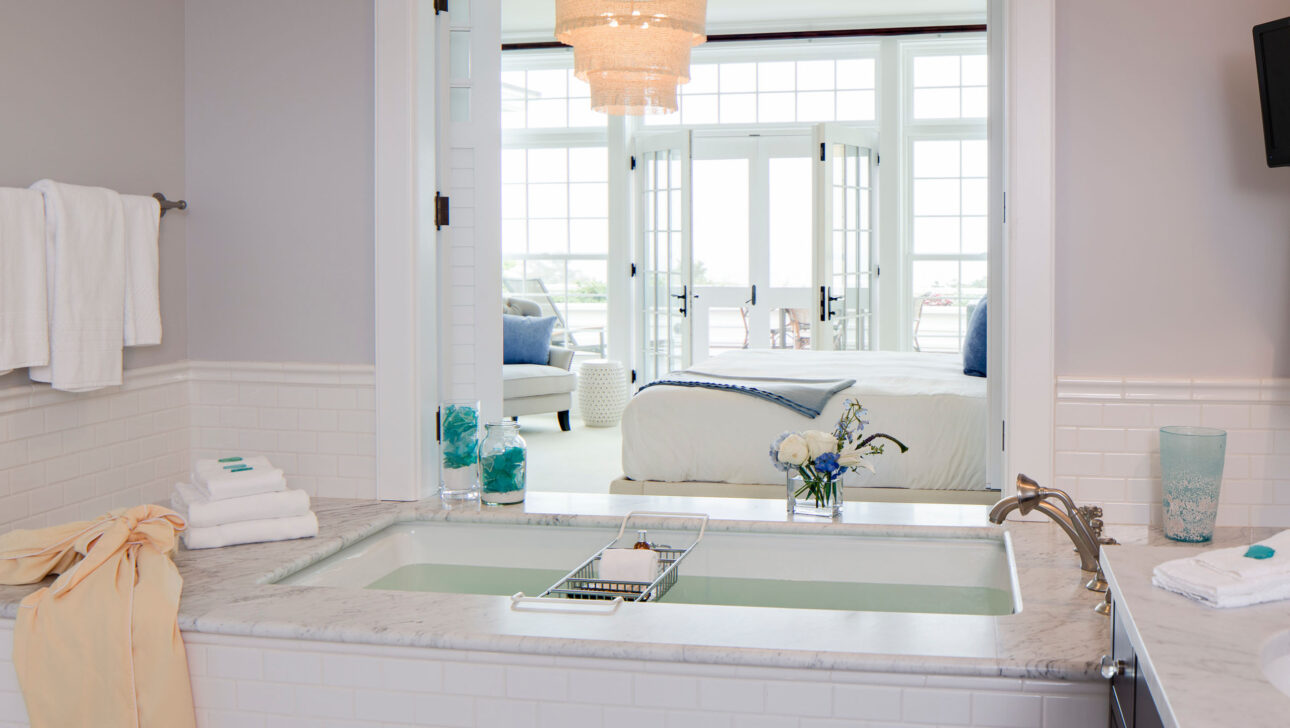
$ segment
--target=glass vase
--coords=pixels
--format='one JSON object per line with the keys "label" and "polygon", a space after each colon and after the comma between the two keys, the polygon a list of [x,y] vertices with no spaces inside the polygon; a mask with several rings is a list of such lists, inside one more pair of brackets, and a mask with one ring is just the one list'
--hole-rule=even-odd
{"label": "glass vase", "polygon": [[1160,458],[1162,478],[1163,531],[1168,538],[1188,542],[1204,542],[1212,539],[1215,524],[1225,458],[1226,432],[1220,429],[1180,426],[1160,428]]}
{"label": "glass vase", "polygon": [[787,481],[787,511],[789,515],[797,515],[827,518],[839,518],[842,512],[843,490],[841,480],[837,478],[823,479],[807,481],[800,476],[789,475]]}
{"label": "glass vase", "polygon": [[482,489],[481,501],[487,505],[503,505],[523,502],[525,495],[527,447],[519,432],[519,423],[503,421],[487,423],[485,436],[479,448],[479,455]]}
{"label": "glass vase", "polygon": [[448,400],[441,405],[439,426],[441,466],[440,495],[447,504],[478,501],[480,495],[480,483],[478,463],[479,435],[479,402],[471,400]]}

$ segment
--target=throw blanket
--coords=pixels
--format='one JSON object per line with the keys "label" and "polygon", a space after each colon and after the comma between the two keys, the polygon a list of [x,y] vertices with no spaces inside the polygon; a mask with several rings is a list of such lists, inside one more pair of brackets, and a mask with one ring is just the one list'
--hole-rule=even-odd
{"label": "throw blanket", "polygon": [[832,397],[856,383],[854,379],[834,380],[744,377],[713,374],[695,370],[687,370],[674,373],[644,386],[641,390],[656,386],[694,387],[729,391],[773,402],[801,415],[811,418],[818,417]]}
{"label": "throw blanket", "polygon": [[192,728],[196,725],[185,650],[176,619],[183,579],[169,557],[185,524],[177,514],[158,506],[146,505],[112,511],[98,519],[36,530],[16,530],[0,537],[0,584],[34,584],[51,574],[60,575],[50,586],[35,591],[21,602],[16,625],[13,658],[32,728],[66,728],[74,725],[101,728]]}

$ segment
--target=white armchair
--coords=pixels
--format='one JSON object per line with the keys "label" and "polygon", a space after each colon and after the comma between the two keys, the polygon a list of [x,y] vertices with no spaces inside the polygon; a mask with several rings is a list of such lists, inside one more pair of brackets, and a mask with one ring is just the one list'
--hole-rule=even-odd
{"label": "white armchair", "polygon": [[[552,346],[549,351],[547,364],[503,364],[503,416],[510,417],[556,411],[560,429],[567,432],[571,429],[569,412],[572,402],[572,394],[576,387],[576,376],[571,370],[574,352],[568,349]],[[541,316],[541,308],[537,303],[523,298],[504,297],[502,311],[506,315]]]}

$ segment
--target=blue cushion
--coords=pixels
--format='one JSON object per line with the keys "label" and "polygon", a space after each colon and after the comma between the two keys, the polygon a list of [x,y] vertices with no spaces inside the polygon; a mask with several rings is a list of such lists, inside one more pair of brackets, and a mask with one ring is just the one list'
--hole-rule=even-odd
{"label": "blue cushion", "polygon": [[987,372],[987,298],[983,297],[973,312],[968,325],[968,329],[963,351],[964,359],[964,374],[972,376],[985,377]]}
{"label": "blue cushion", "polygon": [[544,365],[548,363],[551,336],[556,322],[556,317],[531,317],[503,314],[503,344],[504,364],[535,364]]}

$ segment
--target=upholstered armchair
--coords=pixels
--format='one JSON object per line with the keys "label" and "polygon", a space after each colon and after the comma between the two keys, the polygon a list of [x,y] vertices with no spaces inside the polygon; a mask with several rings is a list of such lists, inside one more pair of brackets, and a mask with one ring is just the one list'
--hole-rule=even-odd
{"label": "upholstered armchair", "polygon": [[[571,429],[569,412],[572,402],[572,394],[576,387],[576,376],[571,370],[574,352],[568,349],[551,346],[546,365],[532,364],[503,364],[503,415],[507,417],[556,412],[560,429],[567,432]],[[541,317],[541,307],[531,300],[515,297],[504,297],[502,310],[504,314]]]}

